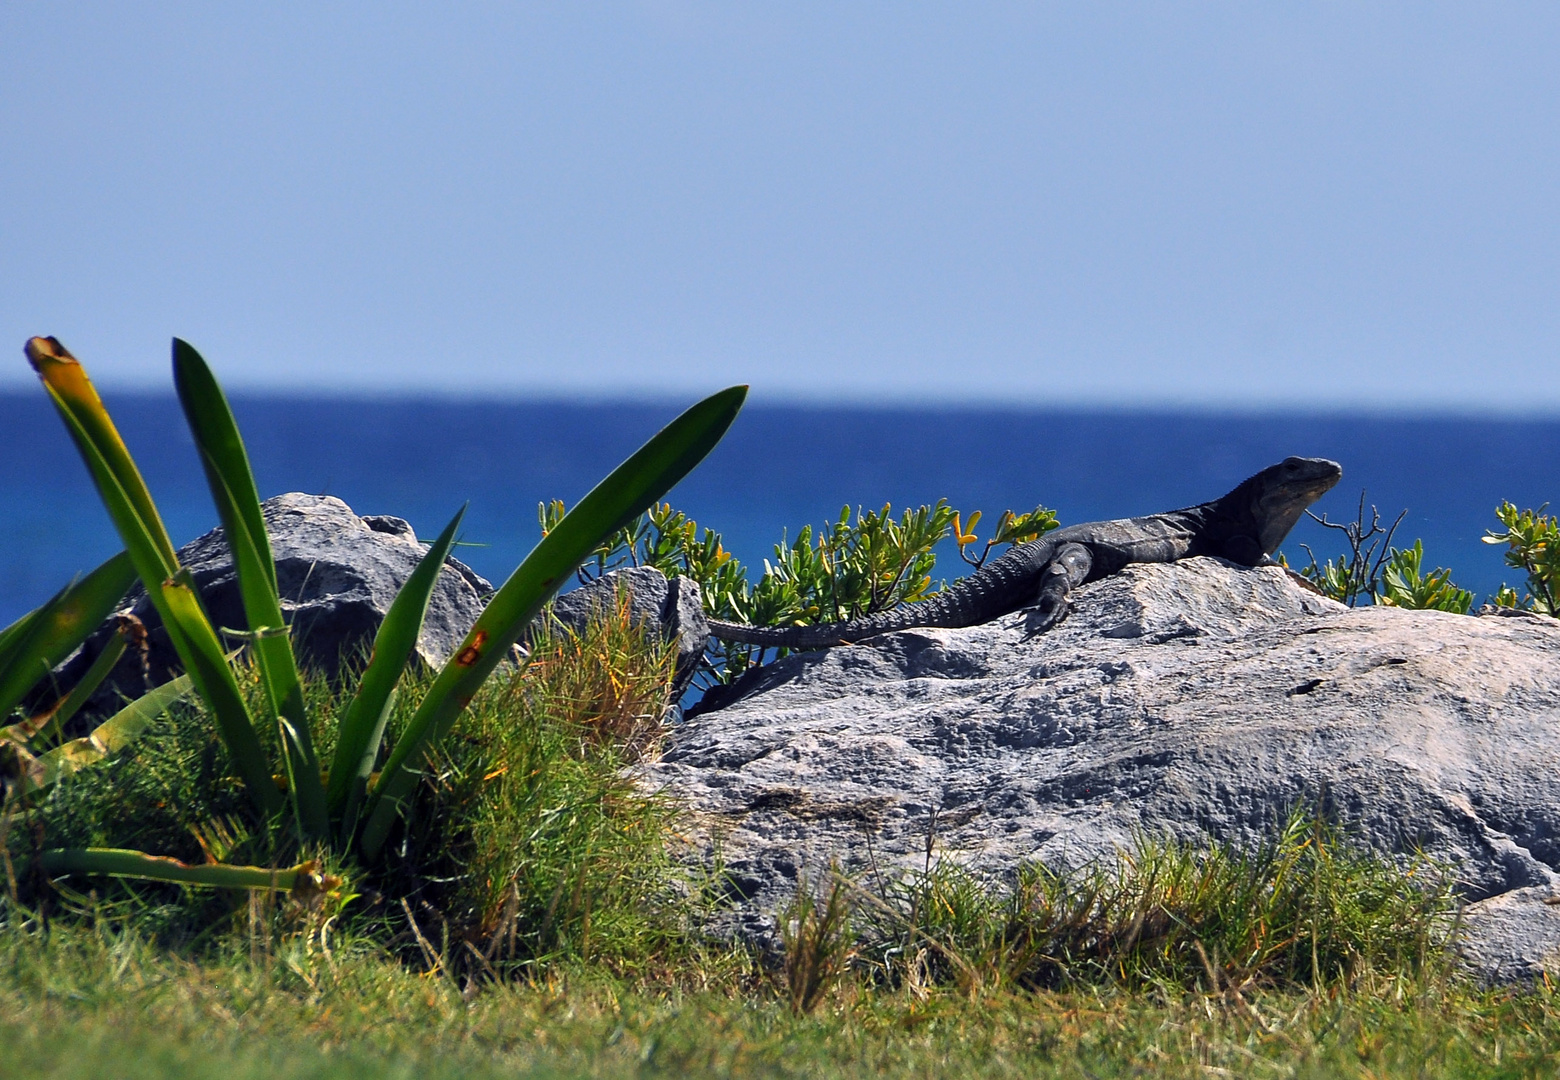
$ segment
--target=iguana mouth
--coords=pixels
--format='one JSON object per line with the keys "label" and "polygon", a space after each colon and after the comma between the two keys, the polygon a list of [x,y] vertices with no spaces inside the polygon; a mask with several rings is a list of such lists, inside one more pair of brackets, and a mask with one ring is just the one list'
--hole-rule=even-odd
{"label": "iguana mouth", "polygon": [[1265,553],[1273,555],[1307,508],[1338,483],[1342,476],[1342,467],[1336,462],[1322,458],[1291,457],[1263,472],[1258,478],[1264,482],[1259,488],[1253,510],[1260,529],[1259,541]]}

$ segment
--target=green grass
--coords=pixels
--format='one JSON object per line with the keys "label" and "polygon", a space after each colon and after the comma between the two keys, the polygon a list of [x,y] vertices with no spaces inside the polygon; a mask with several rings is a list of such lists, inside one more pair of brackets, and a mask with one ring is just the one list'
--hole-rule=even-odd
{"label": "green grass", "polygon": [[926,870],[892,880],[848,883],[857,911],[856,962],[892,984],[907,980],[976,988],[1062,989],[1079,986],[1192,987],[1239,995],[1254,987],[1311,987],[1348,983],[1367,971],[1373,979],[1419,981],[1448,969],[1458,904],[1451,872],[1421,857],[1388,862],[1354,845],[1340,829],[1297,809],[1268,841],[1253,848],[1222,844],[1201,846],[1144,837],[1112,863],[1092,864],[1064,873],[1033,865],[1021,868],[1012,884],[987,880],[951,862],[929,861]]}
{"label": "green grass", "polygon": [[[988,1076],[1531,1076],[1560,1074],[1560,1002],[1547,987],[1488,993],[1465,982],[1449,959],[1456,904],[1448,875],[1424,860],[1384,861],[1350,845],[1346,832],[1299,813],[1254,850],[1144,839],[1118,862],[1059,874],[1034,866],[1011,880],[988,880],[945,861],[897,878],[827,876],[801,889],[782,923],[784,955],[765,960],[699,933],[720,884],[680,861],[678,807],[634,788],[624,768],[660,746],[669,655],[632,628],[622,606],[576,637],[563,632],[536,638],[527,670],[484,689],[448,742],[381,871],[351,869],[337,894],[305,898],[74,877],[51,885],[28,877],[27,853],[41,843],[133,844],[191,859],[244,849],[254,815],[198,705],[174,709],[125,756],[73,778],[4,824],[17,887],[0,901],[0,1076],[214,1077],[603,1075],[756,1076],[957,1075]],[[332,715],[345,691],[311,679],[306,687],[326,756]],[[392,729],[411,716],[419,686],[397,703]],[[251,671],[239,683],[260,693]]]}
{"label": "green grass", "polygon": [[966,993],[948,988],[886,990],[851,982],[835,986],[812,1015],[799,1016],[761,981],[703,989],[614,981],[588,971],[556,969],[545,979],[489,987],[469,1001],[449,979],[418,973],[358,941],[298,934],[252,953],[236,941],[195,961],[104,920],[41,930],[12,927],[0,940],[0,1077],[223,1077],[407,1076],[781,1076],[929,1075],[1107,1077],[1149,1074],[1175,1076],[1545,1076],[1560,1072],[1560,1000],[1548,992],[1502,995],[1451,983],[1253,992],[1243,1008],[1204,994],[1114,990]]}

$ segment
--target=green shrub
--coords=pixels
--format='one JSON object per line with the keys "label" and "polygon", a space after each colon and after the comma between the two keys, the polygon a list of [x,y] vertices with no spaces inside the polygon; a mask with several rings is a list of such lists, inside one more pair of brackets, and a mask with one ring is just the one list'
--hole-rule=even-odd
{"label": "green shrub", "polygon": [[[65,849],[150,850],[196,866],[210,862],[263,864],[273,852],[268,835],[254,825],[252,800],[236,775],[207,707],[197,698],[175,701],[151,715],[135,740],[91,766],[69,775],[31,798],[12,798],[3,811],[4,849],[18,873],[22,898],[45,906],[61,900],[68,904],[90,890],[96,911],[122,910],[169,945],[227,928],[246,899],[243,891],[192,889],[184,885],[117,878],[51,878],[38,872],[36,857],[43,851]],[[301,684],[305,703],[316,723],[316,745],[327,755],[333,748],[333,722],[355,687],[355,676],[343,687],[306,671]],[[262,708],[265,690],[256,666],[239,657],[234,669],[237,684],[252,709]],[[416,699],[403,695],[391,728],[403,726]],[[280,752],[274,728],[257,733],[267,754]]]}
{"label": "green shrub", "polygon": [[[539,624],[526,666],[489,681],[470,702],[464,723],[444,742],[410,808],[413,822],[378,867],[355,870],[349,888],[364,897],[344,910],[349,921],[382,942],[401,942],[414,960],[422,958],[417,933],[435,944],[439,965],[465,976],[535,974],[560,963],[597,963],[625,973],[664,966],[697,946],[689,921],[699,910],[704,880],[675,862],[676,808],[667,798],[639,790],[625,769],[660,750],[674,652],[631,621],[626,595],[576,634],[552,622]],[[66,847],[158,850],[188,863],[264,861],[266,836],[252,827],[248,796],[232,773],[203,703],[196,700],[170,707],[124,752],[53,787],[42,797],[13,807],[0,832],[14,868],[39,850]],[[94,911],[123,910],[170,945],[232,931],[248,918],[243,892],[109,878],[94,880],[91,903],[69,880],[37,881],[24,874],[18,885],[24,899],[37,903],[64,901]],[[303,689],[321,752],[330,752],[333,721],[357,691],[350,672],[344,685],[304,672]],[[387,720],[391,737],[405,730],[432,673],[411,678]],[[264,696],[263,681],[252,665],[239,665],[239,685],[255,707]]]}
{"label": "green shrub", "polygon": [[1473,594],[1454,585],[1450,580],[1451,570],[1439,568],[1427,574],[1421,574],[1423,551],[1421,541],[1417,540],[1411,548],[1392,551],[1382,571],[1379,591],[1375,595],[1375,602],[1382,605],[1410,609],[1441,610],[1465,615],[1471,606]]}
{"label": "green shrub", "polygon": [[447,804],[445,844],[453,859],[454,886],[439,905],[480,947],[486,963],[499,973],[542,967],[557,959],[603,962],[618,967],[646,964],[673,947],[685,930],[687,877],[670,858],[676,808],[667,798],[639,790],[626,767],[660,751],[675,653],[654,634],[634,625],[626,595],[613,610],[600,613],[577,635],[555,624],[533,637],[526,669],[472,703],[470,718],[444,755],[438,783]]}
{"label": "green shrub", "polygon": [[[801,625],[848,620],[922,600],[946,587],[944,581],[933,579],[937,546],[952,537],[964,561],[979,568],[995,547],[1027,542],[1058,526],[1054,513],[1040,506],[1025,514],[1004,513],[993,536],[974,554],[969,550],[980,543],[974,532],[981,515],[977,510],[963,527],[960,513],[943,501],[894,515],[890,504],[875,512],[844,507],[835,523],[824,527],[802,526],[794,540],[781,540],[756,583],[749,582],[746,569],[724,549],[720,533],[704,528],[667,504],[659,505],[599,545],[580,572],[582,581],[626,565],[654,567],[669,576],[683,575],[699,583],[708,615],[758,625]],[[763,659],[765,649],[726,642],[712,647],[706,673],[725,682]],[[566,506],[555,501],[539,505],[538,518],[545,536],[561,520]]]}
{"label": "green shrub", "polygon": [[1343,534],[1346,550],[1337,558],[1320,563],[1308,545],[1301,545],[1311,562],[1299,572],[1326,596],[1352,607],[1363,601],[1408,609],[1431,609],[1466,614],[1473,600],[1472,594],[1451,582],[1451,571],[1440,567],[1427,574],[1422,573],[1423,547],[1419,539],[1408,549],[1392,547],[1392,538],[1408,511],[1404,509],[1390,525],[1384,527],[1378,508],[1371,505],[1368,523],[1365,511],[1365,495],[1362,491],[1355,521],[1338,523],[1308,511],[1308,515],[1319,524]]}
{"label": "green shrub", "polygon": [[1525,596],[1503,586],[1494,599],[1500,607],[1525,609],[1553,616],[1560,616],[1560,518],[1544,514],[1547,504],[1537,510],[1521,509],[1504,501],[1496,510],[1496,516],[1505,528],[1500,532],[1490,530],[1483,539],[1486,544],[1507,544],[1506,565],[1526,571],[1527,577]]}

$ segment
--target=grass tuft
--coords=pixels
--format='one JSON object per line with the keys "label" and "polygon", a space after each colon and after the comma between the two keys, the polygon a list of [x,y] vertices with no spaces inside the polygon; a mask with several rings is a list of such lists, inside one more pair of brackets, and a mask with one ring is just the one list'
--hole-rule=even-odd
{"label": "grass tuft", "polygon": [[490,978],[533,977],[555,965],[589,963],[626,973],[672,962],[693,947],[689,917],[703,891],[697,877],[674,859],[676,806],[667,798],[643,792],[628,773],[632,764],[658,753],[667,730],[668,689],[676,656],[668,644],[633,621],[627,595],[577,634],[553,622],[533,636],[526,668],[507,680],[496,680],[472,701],[462,725],[446,743],[408,831],[436,821],[440,827],[419,832],[401,863],[404,868],[422,868],[422,879],[399,889],[423,915],[405,915],[408,925],[430,919],[422,934],[432,947],[446,932],[454,943],[453,968]]}
{"label": "grass tuft", "polygon": [[1242,993],[1254,987],[1348,986],[1362,977],[1414,980],[1447,967],[1457,904],[1452,875],[1420,857],[1404,868],[1349,843],[1338,828],[1297,809],[1274,838],[1252,849],[1225,844],[1202,848],[1169,839],[1141,838],[1117,860],[1061,873],[1036,864],[1023,868],[1006,889],[946,860],[882,884],[876,896],[856,890],[867,936],[861,955],[889,982],[952,984],[969,993],[981,988],[1171,987]]}
{"label": "grass tuft", "polygon": [[832,867],[830,876],[814,885],[803,875],[793,899],[778,915],[782,957],[774,982],[795,1014],[804,1015],[813,1012],[828,992],[846,973],[855,955],[846,880]]}
{"label": "grass tuft", "polygon": [[325,1076],[418,1078],[528,1076],[824,1077],[947,1075],[998,1078],[1108,1078],[1138,1076],[1537,1077],[1560,1071],[1560,996],[1542,985],[1525,993],[1481,991],[1456,981],[1314,990],[1252,987],[1244,1010],[1207,995],[1112,989],[983,993],[973,999],[955,989],[858,986],[802,1016],[763,987],[733,985],[707,990],[618,980],[599,972],[525,980],[468,997],[451,980],[417,973],[340,925],[248,949],[237,939],[209,943],[198,954],[168,949],[130,923],[109,919],[57,923],[47,932],[14,907],[0,901],[0,1075],[69,1080],[88,1077],[300,1080]]}

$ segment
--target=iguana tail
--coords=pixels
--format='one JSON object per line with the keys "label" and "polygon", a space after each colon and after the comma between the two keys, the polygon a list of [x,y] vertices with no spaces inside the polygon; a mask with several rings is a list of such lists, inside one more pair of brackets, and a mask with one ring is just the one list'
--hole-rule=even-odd
{"label": "iguana tail", "polygon": [[924,605],[911,605],[849,621],[808,626],[768,627],[708,619],[712,637],[726,641],[797,650],[817,649],[850,644],[879,634],[932,624],[927,621],[930,609],[917,610]]}
{"label": "iguana tail", "polygon": [[849,621],[808,626],[766,627],[709,619],[712,636],[727,641],[798,650],[817,649],[854,643],[877,635],[919,627],[965,627],[989,621],[1036,600],[1038,576],[1054,554],[1057,533],[1019,545],[949,589],[923,600]]}

